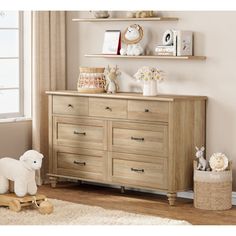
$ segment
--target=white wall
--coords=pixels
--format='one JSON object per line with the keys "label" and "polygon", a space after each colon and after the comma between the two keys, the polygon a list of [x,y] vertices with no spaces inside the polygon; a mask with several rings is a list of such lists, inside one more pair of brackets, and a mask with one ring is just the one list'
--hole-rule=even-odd
{"label": "white wall", "polygon": [[30,121],[20,121],[18,122],[0,122],[0,158],[8,156],[9,157],[15,158],[19,158],[25,151],[32,148],[32,122]]}
{"label": "white wall", "polygon": [[80,66],[97,66],[118,65],[123,72],[120,81],[122,91],[129,91],[136,87],[136,82],[132,81],[130,75],[133,75],[140,66],[147,65],[156,66],[167,72],[168,80],[159,85],[159,92],[163,93],[186,94],[205,95],[209,97],[207,108],[207,158],[214,152],[220,151],[225,153],[228,157],[234,161],[233,165],[234,171],[234,190],[236,190],[236,88],[236,59],[235,61],[236,49],[235,45],[236,39],[236,12],[162,12],[163,15],[180,17],[178,22],[138,22],[144,29],[145,36],[143,42],[144,45],[148,46],[149,50],[153,50],[156,45],[161,43],[162,33],[167,29],[171,28],[194,31],[194,49],[195,55],[206,55],[208,60],[202,61],[157,60],[114,59],[103,59],[85,58],[83,54],[90,53],[100,53],[103,41],[104,31],[108,29],[117,29],[124,30],[129,24],[129,22],[123,22],[83,23],[72,22],[71,19],[81,16],[89,16],[90,13],[80,12],[67,12],[67,67],[68,89],[75,90]]}

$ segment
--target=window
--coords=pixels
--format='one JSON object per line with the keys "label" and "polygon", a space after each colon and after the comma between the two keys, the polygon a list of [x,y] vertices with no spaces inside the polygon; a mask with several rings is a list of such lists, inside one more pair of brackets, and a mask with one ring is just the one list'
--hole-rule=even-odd
{"label": "window", "polygon": [[23,23],[23,13],[16,11],[0,11],[0,118],[6,118],[22,116],[24,115],[24,96],[23,71],[24,66],[23,63]]}

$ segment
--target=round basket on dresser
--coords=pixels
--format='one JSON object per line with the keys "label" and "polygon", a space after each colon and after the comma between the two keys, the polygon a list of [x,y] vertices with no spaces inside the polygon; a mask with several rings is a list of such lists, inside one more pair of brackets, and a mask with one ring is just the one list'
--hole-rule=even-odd
{"label": "round basket on dresser", "polygon": [[232,208],[232,162],[229,162],[229,166],[227,170],[223,171],[216,172],[212,171],[203,171],[197,170],[197,163],[198,162],[194,161],[194,206],[197,208],[207,210],[226,210]]}
{"label": "round basket on dresser", "polygon": [[85,93],[101,93],[105,92],[105,86],[106,82],[104,72],[105,68],[101,68],[85,67],[80,67],[78,80],[77,87],[78,92]]}

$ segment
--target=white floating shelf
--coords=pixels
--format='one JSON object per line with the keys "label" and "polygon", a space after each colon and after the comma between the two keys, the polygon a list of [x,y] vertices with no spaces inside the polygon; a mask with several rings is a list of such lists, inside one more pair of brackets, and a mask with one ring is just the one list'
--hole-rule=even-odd
{"label": "white floating shelf", "polygon": [[178,21],[179,19],[180,18],[172,17],[152,17],[150,18],[82,18],[72,19],[72,21],[77,22],[109,22],[126,21]]}
{"label": "white floating shelf", "polygon": [[206,56],[162,56],[150,55],[132,56],[113,55],[102,54],[86,54],[85,57],[98,58],[116,58],[133,59],[165,59],[182,60],[205,60],[206,58]]}

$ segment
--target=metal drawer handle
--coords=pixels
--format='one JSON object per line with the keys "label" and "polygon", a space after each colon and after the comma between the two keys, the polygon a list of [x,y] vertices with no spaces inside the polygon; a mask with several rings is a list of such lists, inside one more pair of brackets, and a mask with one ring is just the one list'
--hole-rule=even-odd
{"label": "metal drawer handle", "polygon": [[78,165],[82,165],[85,166],[86,164],[86,162],[82,162],[74,160],[74,162],[73,163]]}
{"label": "metal drawer handle", "polygon": [[73,108],[73,105],[72,104],[68,104],[68,107]]}
{"label": "metal drawer handle", "polygon": [[149,112],[149,109],[145,109],[144,112]]}
{"label": "metal drawer handle", "polygon": [[131,171],[138,172],[144,172],[144,169],[141,169],[131,168]]}
{"label": "metal drawer handle", "polygon": [[144,138],[140,138],[132,137],[131,135],[131,140],[142,141],[144,141]]}
{"label": "metal drawer handle", "polygon": [[105,109],[111,111],[112,111],[112,108],[107,106]]}
{"label": "metal drawer handle", "polygon": [[74,134],[79,135],[86,135],[86,132],[84,132],[74,131]]}

